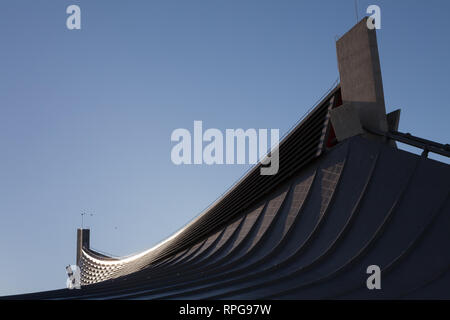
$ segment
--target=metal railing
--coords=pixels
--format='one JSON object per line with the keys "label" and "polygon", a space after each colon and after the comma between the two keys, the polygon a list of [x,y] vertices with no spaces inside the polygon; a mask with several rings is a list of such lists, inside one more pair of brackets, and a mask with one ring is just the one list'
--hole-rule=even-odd
{"label": "metal railing", "polygon": [[423,150],[422,155],[424,157],[428,157],[428,153],[431,152],[450,158],[450,144],[442,144],[429,140],[415,136],[414,136],[409,133],[405,133],[394,131],[384,132],[373,128],[363,127],[366,131],[372,134],[385,137],[387,139],[393,140],[409,145],[419,148]]}

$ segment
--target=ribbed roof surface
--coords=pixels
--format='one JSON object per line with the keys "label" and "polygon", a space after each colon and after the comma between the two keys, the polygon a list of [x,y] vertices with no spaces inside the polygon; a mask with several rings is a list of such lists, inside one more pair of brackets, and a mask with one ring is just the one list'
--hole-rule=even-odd
{"label": "ribbed roof surface", "polygon": [[185,252],[192,252],[202,247],[202,243],[221,230],[235,219],[241,216],[245,211],[254,206],[270,192],[275,189],[299,170],[318,157],[326,150],[325,144],[329,135],[330,122],[329,111],[340,103],[340,90],[339,86],[332,90],[324,98],[280,143],[279,150],[279,169],[277,175],[261,175],[260,170],[261,164],[257,165],[227,192],[198,217],[169,239],[155,248],[143,253],[123,259],[110,259],[88,248],[84,248],[81,261],[82,277],[82,284],[90,284],[125,275],[138,271],[163,259],[170,257],[175,261]]}
{"label": "ribbed roof surface", "polygon": [[[26,298],[86,298],[189,299],[210,298],[249,299],[272,298],[450,298],[450,254],[448,249],[450,242],[450,166],[445,164],[393,148],[384,143],[353,137],[339,144],[302,168],[251,206],[209,235],[177,253],[151,264],[142,266],[142,270],[114,279],[86,286],[80,290],[59,290],[20,296]],[[368,290],[366,286],[367,267],[374,264],[382,269],[382,290]]]}

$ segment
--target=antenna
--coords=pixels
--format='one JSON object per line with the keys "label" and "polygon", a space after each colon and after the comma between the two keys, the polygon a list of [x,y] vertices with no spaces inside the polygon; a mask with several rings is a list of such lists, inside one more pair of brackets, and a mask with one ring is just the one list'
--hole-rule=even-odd
{"label": "antenna", "polygon": [[93,214],[91,213],[84,212],[82,213],[81,214],[81,229],[84,229],[84,216],[86,215],[93,216]]}
{"label": "antenna", "polygon": [[358,16],[358,0],[356,0],[354,1],[355,5],[355,9],[356,21],[357,23],[359,19]]}

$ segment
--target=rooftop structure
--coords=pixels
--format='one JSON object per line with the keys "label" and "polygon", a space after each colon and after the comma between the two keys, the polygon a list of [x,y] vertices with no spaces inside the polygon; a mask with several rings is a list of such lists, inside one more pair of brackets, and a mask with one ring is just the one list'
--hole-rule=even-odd
{"label": "rooftop structure", "polygon": [[[450,146],[441,144],[398,132],[399,110],[386,114],[381,72],[375,31],[367,28],[366,17],[336,42],[340,82],[279,144],[279,172],[275,175],[260,175],[261,163],[256,166],[204,212],[178,232],[153,248],[138,254],[122,258],[109,257],[90,248],[90,230],[79,229],[77,235],[77,264],[81,270],[81,290],[58,290],[14,297],[47,299],[76,298],[203,299],[207,298],[248,299],[274,298],[285,299],[354,298],[358,299],[397,298],[450,298],[450,251],[450,166],[427,158],[428,151],[450,157]],[[383,290],[369,290],[366,285],[367,268],[372,265],[380,266]],[[423,149],[421,156],[397,149],[396,140]]]}

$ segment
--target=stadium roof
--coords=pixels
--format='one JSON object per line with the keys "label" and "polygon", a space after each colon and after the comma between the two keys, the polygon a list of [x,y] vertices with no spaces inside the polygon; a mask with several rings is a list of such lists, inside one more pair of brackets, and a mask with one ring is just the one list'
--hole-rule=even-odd
{"label": "stadium roof", "polygon": [[[261,175],[257,165],[203,213],[170,238],[155,247],[136,255],[121,258],[109,257],[89,248],[89,230],[78,230],[77,264],[81,267],[82,290],[57,290],[12,297],[19,298],[65,299],[70,298],[96,299],[113,298],[156,299],[202,299],[209,298],[249,299],[272,298],[279,299],[320,298],[450,298],[450,250],[450,166],[427,158],[428,151],[450,156],[449,146],[398,132],[399,111],[386,115],[375,31],[367,28],[365,18],[336,42],[341,81],[279,144],[279,172],[275,175]],[[367,268],[372,265],[380,266],[383,290],[369,290],[366,285]],[[424,149],[422,156],[397,149],[395,140]]]}

